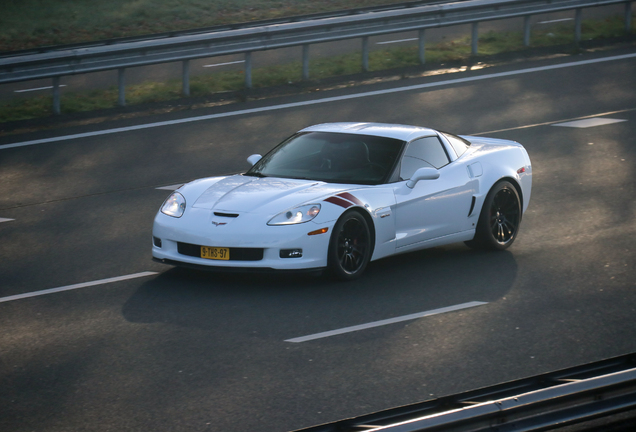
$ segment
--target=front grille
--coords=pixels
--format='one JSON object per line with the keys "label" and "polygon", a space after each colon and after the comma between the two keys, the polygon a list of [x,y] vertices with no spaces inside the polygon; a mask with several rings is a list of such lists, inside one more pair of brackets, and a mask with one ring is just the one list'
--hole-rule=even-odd
{"label": "front grille", "polygon": [[[259,261],[263,259],[264,249],[262,248],[230,248],[230,261]],[[183,255],[201,258],[201,246],[192,244],[178,242],[177,245],[178,253]]]}

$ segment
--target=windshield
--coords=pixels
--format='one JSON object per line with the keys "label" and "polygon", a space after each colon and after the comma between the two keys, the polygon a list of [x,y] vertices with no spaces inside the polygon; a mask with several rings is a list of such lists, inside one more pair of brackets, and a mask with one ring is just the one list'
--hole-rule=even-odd
{"label": "windshield", "polygon": [[317,180],[334,183],[374,184],[384,183],[393,171],[404,142],[396,139],[363,135],[325,132],[309,132],[295,135],[279,145],[266,155],[245,174],[262,177],[276,177]]}

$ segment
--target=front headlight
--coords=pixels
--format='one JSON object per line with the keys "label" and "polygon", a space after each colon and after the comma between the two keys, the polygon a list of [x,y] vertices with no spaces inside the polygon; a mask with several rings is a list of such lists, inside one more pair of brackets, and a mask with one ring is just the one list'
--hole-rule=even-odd
{"label": "front headlight", "polygon": [[311,204],[294,208],[284,212],[276,216],[269,221],[267,225],[286,225],[302,223],[310,221],[316,217],[319,213],[321,208],[320,204]]}
{"label": "front headlight", "polygon": [[184,196],[177,192],[174,192],[167,198],[162,207],[161,210],[162,213],[172,217],[179,218],[183,215],[186,207],[186,202]]}

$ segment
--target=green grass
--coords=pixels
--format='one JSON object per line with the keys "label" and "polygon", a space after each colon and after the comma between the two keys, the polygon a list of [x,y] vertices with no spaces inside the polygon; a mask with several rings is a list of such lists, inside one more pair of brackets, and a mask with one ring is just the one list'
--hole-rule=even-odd
{"label": "green grass", "polygon": [[133,36],[244,22],[360,7],[397,3],[405,0],[104,0],[3,0],[0,18],[0,51],[9,51],[55,45]]}
{"label": "green grass", "polygon": [[[192,77],[190,83],[191,97],[204,97],[223,92],[243,90],[245,81],[243,71],[219,72]],[[170,101],[181,98],[182,85],[180,79],[167,82],[150,82],[126,87],[126,104],[131,105]],[[81,93],[63,92],[61,100],[62,113],[72,113],[117,107],[118,90],[114,87],[109,89]],[[355,74],[361,72],[361,52],[328,58],[315,59],[310,62],[310,79],[314,80]],[[48,116],[52,114],[52,97],[36,97],[31,99],[14,100],[0,106],[0,122],[4,122]],[[252,74],[253,88],[282,86],[302,81],[302,67],[300,61],[292,63],[253,69]],[[377,71],[415,66],[419,63],[416,43],[414,46],[376,51],[372,51],[369,56],[369,70]],[[471,41],[469,36],[455,40],[426,46],[426,63],[431,64],[465,60],[471,58]],[[479,56],[485,56],[525,49],[521,32],[488,32],[479,37]],[[585,21],[582,26],[582,40],[599,39],[625,35],[623,17],[613,17],[600,21]],[[541,47],[574,43],[573,25],[561,25],[542,32],[532,32],[531,47]],[[636,30],[632,19],[632,34]]]}

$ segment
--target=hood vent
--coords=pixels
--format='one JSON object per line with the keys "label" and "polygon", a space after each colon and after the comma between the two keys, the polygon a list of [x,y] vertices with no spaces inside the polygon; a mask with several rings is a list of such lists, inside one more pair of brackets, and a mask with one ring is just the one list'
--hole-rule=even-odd
{"label": "hood vent", "polygon": [[219,217],[236,218],[240,215],[239,214],[231,213],[218,212],[214,212],[214,215]]}

